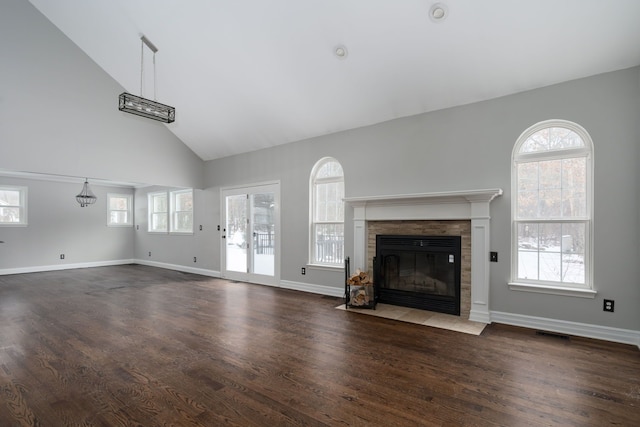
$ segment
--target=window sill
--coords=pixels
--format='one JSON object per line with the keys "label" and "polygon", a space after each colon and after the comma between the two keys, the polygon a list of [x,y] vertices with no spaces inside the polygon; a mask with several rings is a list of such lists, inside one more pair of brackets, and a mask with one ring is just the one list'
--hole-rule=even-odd
{"label": "window sill", "polygon": [[594,290],[590,289],[566,287],[552,286],[510,282],[508,285],[510,290],[557,295],[576,297],[593,299],[598,293]]}

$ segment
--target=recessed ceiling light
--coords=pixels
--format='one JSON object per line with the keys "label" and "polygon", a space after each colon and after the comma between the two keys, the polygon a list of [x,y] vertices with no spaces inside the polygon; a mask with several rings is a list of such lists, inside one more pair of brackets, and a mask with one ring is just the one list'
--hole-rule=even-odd
{"label": "recessed ceiling light", "polygon": [[448,9],[445,4],[440,3],[436,3],[431,6],[429,13],[429,18],[435,22],[441,22],[447,18],[448,14]]}
{"label": "recessed ceiling light", "polygon": [[336,46],[334,50],[335,55],[340,59],[344,59],[348,56],[348,52],[346,47],[343,45],[338,45],[340,46]]}

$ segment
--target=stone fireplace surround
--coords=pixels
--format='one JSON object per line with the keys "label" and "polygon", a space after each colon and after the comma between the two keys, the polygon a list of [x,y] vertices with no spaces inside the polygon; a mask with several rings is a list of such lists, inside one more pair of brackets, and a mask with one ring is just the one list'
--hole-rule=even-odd
{"label": "stone fireplace surround", "polygon": [[429,221],[433,227],[433,221],[448,221],[470,220],[471,265],[469,302],[460,307],[462,315],[472,321],[490,323],[489,298],[490,204],[494,198],[503,194],[502,188],[489,189],[382,196],[349,197],[345,199],[345,203],[353,208],[354,234],[354,252],[351,264],[353,271],[357,268],[368,271],[371,255],[368,255],[369,238],[368,223],[375,221],[413,221]]}

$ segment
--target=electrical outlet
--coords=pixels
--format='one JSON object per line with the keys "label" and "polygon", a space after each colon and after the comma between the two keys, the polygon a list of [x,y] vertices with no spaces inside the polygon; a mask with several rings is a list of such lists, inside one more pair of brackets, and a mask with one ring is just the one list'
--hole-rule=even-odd
{"label": "electrical outlet", "polygon": [[65,259],[65,254],[60,254],[60,259],[63,260]]}
{"label": "electrical outlet", "polygon": [[151,256],[151,252],[148,252],[148,256],[150,257]]}
{"label": "electrical outlet", "polygon": [[304,267],[301,268],[301,273],[302,275],[306,275],[306,268]]}
{"label": "electrical outlet", "polygon": [[490,262],[498,262],[498,253],[496,252],[490,252]]}
{"label": "electrical outlet", "polygon": [[193,262],[196,263],[197,261],[197,257],[194,256],[193,258]]}
{"label": "electrical outlet", "polygon": [[605,299],[603,305],[603,311],[610,312],[614,312],[614,300],[609,300]]}

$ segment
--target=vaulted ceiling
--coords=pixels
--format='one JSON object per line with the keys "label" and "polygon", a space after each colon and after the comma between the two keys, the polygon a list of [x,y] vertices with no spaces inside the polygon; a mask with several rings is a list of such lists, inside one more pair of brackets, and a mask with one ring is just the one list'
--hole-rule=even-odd
{"label": "vaulted ceiling", "polygon": [[[44,15],[130,93],[143,95],[156,100],[176,107],[176,122],[165,125],[204,161],[440,109],[480,101],[605,72],[640,65],[640,1],[636,0],[327,0],[90,0],[30,0]],[[142,48],[140,35],[147,37],[158,49],[154,76],[151,51]],[[432,16],[436,2],[445,14],[439,21]],[[335,54],[338,47],[345,48],[346,57]]]}

